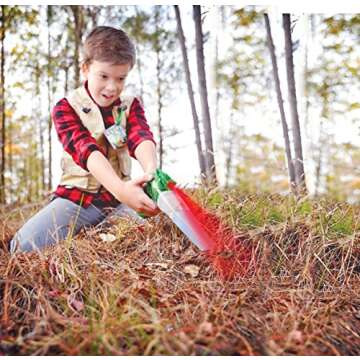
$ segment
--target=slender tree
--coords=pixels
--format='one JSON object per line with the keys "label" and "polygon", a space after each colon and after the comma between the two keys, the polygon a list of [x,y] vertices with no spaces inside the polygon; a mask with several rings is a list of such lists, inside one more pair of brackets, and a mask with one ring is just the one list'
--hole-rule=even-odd
{"label": "slender tree", "polygon": [[48,180],[47,185],[48,185],[47,189],[50,191],[52,187],[52,138],[51,134],[52,124],[51,112],[52,96],[51,80],[52,72],[52,67],[51,40],[50,29],[52,21],[52,6],[47,5],[47,26],[48,30],[47,47],[47,80],[48,102],[48,160]]}
{"label": "slender tree", "polygon": [[74,62],[73,64],[75,72],[75,76],[74,80],[76,88],[80,86],[80,62],[79,57],[80,59],[80,47],[82,36],[84,25],[84,17],[82,11],[82,6],[74,5],[69,5],[72,12],[74,20]]}
{"label": "slender tree", "polygon": [[[137,68],[139,77],[140,85],[140,96],[143,103],[144,100],[144,85],[143,74],[142,69],[141,52],[138,39],[136,39],[135,44],[137,57],[136,58]],[[140,24],[147,20],[147,19],[146,15],[139,11],[138,6],[135,5],[136,18],[137,20],[136,25],[137,34],[140,38],[144,39],[144,33],[142,29]]]}
{"label": "slender tree", "polygon": [[178,37],[180,44],[183,60],[183,64],[186,78],[187,90],[191,108],[193,120],[195,136],[197,150],[198,156],[199,166],[202,178],[206,177],[206,169],[204,156],[202,147],[200,130],[199,125],[199,120],[197,112],[195,103],[193,87],[191,77],[189,64],[186,46],[186,41],[182,25],[180,12],[178,6],[174,5],[175,14],[177,23]]}
{"label": "slender tree", "polygon": [[303,157],[300,125],[297,107],[297,103],[295,81],[294,73],[293,52],[293,44],[291,34],[291,21],[290,14],[283,14],[283,25],[285,41],[285,50],[286,68],[288,88],[288,96],[292,121],[292,125],[294,148],[294,163],[295,177],[298,190],[301,194],[305,194],[307,190],[306,189],[305,175]]}
{"label": "slender tree", "polygon": [[85,13],[88,20],[89,19],[91,21],[90,24],[90,28],[92,29],[97,26],[99,16],[101,12],[101,6],[84,6]]}
{"label": "slender tree", "polygon": [[156,88],[157,100],[158,122],[159,142],[158,153],[159,151],[159,167],[162,168],[163,164],[164,151],[163,140],[164,137],[163,132],[162,118],[163,100],[163,94],[161,84],[162,86],[161,72],[162,64],[160,56],[161,48],[160,34],[161,30],[159,23],[160,21],[160,15],[159,8],[155,6],[155,34],[158,34],[154,38],[154,48],[156,56],[156,74],[157,84]]}
{"label": "slender tree", "polygon": [[5,36],[5,32],[6,24],[5,26],[6,17],[5,12],[6,6],[1,5],[1,17],[0,40],[1,51],[0,74],[0,95],[1,129],[1,164],[0,199],[0,203],[5,203],[6,199],[5,198],[5,153],[6,131],[6,127],[5,104],[5,71],[4,73],[5,65],[5,51],[4,46]]}
{"label": "slender tree", "polygon": [[267,35],[267,42],[269,49],[272,65],[276,92],[277,96],[277,100],[279,109],[282,126],[285,145],[285,149],[287,161],[290,183],[291,190],[296,196],[296,183],[294,167],[291,151],[291,147],[289,138],[289,134],[287,122],[285,114],[284,105],[280,83],[277,61],[275,52],[275,48],[273,40],[271,31],[271,27],[269,19],[268,14],[264,14],[265,23]]}
{"label": "slender tree", "polygon": [[[46,187],[45,172],[45,167],[44,144],[44,128],[43,119],[41,115],[41,102],[42,104],[41,95],[41,70],[38,62],[37,61],[34,70],[34,82],[35,86],[34,93],[35,99],[37,99],[36,110],[34,107],[34,112],[37,118],[39,139],[39,152],[38,156],[40,157],[40,167],[39,171],[41,180],[41,191],[44,191]],[[39,195],[39,190],[36,194]]]}
{"label": "slender tree", "polygon": [[204,41],[201,18],[201,5],[193,5],[193,15],[195,26],[196,53],[198,74],[199,88],[204,128],[205,148],[205,160],[208,180],[212,183],[217,183],[215,162],[214,157],[214,152],[212,136],[211,121],[208,100],[208,95],[206,81],[206,77],[203,45]]}

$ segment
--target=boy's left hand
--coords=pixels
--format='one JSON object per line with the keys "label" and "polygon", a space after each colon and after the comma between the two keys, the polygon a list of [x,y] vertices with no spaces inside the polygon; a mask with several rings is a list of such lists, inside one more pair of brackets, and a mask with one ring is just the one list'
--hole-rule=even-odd
{"label": "boy's left hand", "polygon": [[[145,171],[144,176],[148,177],[147,178],[147,181],[143,183],[143,189],[145,188],[146,184],[154,179],[155,174],[155,170]],[[149,214],[145,214],[148,216],[152,216],[156,215],[160,213],[160,209],[156,206],[156,209],[151,212],[153,213]],[[145,193],[148,198],[156,205],[156,203]]]}
{"label": "boy's left hand", "polygon": [[151,169],[153,168],[149,169],[145,171],[144,170],[144,174],[148,176],[149,177],[149,181],[153,180],[155,175],[156,169]]}

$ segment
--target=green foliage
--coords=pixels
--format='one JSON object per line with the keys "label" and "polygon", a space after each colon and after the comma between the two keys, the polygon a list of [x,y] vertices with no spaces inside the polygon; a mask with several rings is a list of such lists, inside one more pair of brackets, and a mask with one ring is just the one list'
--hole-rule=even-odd
{"label": "green foliage", "polygon": [[222,203],[223,203],[224,199],[221,193],[222,192],[216,192],[212,194],[208,197],[208,205],[213,208],[217,207],[218,206]]}
{"label": "green foliage", "polygon": [[303,216],[307,216],[311,214],[313,210],[313,204],[308,200],[304,200],[306,201],[302,201],[297,205],[296,209],[296,213]]}

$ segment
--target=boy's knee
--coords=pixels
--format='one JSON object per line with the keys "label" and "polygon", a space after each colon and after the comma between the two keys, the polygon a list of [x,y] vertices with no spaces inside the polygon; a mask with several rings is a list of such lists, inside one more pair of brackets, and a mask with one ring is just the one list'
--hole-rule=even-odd
{"label": "boy's knee", "polygon": [[30,242],[27,241],[17,232],[14,236],[10,242],[10,244],[9,249],[11,254],[22,252],[28,252],[34,250],[35,250],[35,246]]}
{"label": "boy's knee", "polygon": [[35,232],[25,226],[19,230],[18,231],[10,242],[10,250],[9,248],[11,254],[17,253],[21,253],[33,251],[38,251],[43,249],[47,247],[58,243],[66,238],[68,234],[70,226],[62,226],[50,232],[50,228],[45,231]]}

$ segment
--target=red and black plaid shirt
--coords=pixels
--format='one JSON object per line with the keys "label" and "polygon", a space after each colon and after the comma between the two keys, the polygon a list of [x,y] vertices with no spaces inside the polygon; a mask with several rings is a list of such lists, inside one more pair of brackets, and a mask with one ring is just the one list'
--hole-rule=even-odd
{"label": "red and black plaid shirt", "polygon": [[[98,150],[106,156],[106,150],[101,147],[92,136],[87,128],[84,126],[79,117],[69,103],[66,98],[62,98],[53,108],[52,117],[58,137],[64,148],[72,157],[75,163],[87,171],[87,160],[91,152]],[[127,123],[127,143],[130,156],[135,157],[134,152],[137,146],[144,140],[150,140],[155,143],[154,139],[146,120],[143,107],[139,101],[135,98],[131,106]],[[69,188],[59,185],[54,193],[55,197],[61,197],[72,201],[86,208],[91,204],[104,205],[111,207],[116,207],[119,203],[112,194],[101,187],[97,193],[91,193],[83,191],[77,188]],[[114,119],[112,113],[112,107],[120,104],[119,98],[110,107],[99,107],[102,115],[105,127],[107,128],[114,124]],[[86,81],[84,85],[91,98],[91,95],[88,90]]]}

